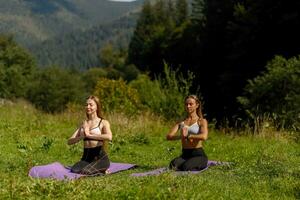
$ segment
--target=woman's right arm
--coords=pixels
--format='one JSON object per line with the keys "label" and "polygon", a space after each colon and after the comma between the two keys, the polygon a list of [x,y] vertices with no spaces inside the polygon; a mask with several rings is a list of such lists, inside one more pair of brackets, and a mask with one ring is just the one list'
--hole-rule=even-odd
{"label": "woman's right arm", "polygon": [[178,135],[177,132],[178,132],[180,123],[178,123],[174,126],[173,126],[169,132],[166,137],[167,140],[177,140],[181,139],[181,135]]}
{"label": "woman's right arm", "polygon": [[83,136],[85,135],[81,134],[81,128],[78,128],[68,140],[67,144],[70,145],[77,143],[82,139],[85,137]]}

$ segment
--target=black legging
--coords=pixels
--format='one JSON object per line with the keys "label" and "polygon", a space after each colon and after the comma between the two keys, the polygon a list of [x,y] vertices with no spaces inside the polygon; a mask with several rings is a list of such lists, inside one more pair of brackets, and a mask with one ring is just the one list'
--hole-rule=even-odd
{"label": "black legging", "polygon": [[80,161],[73,165],[71,169],[72,172],[77,173],[89,175],[91,175],[99,173],[103,173],[109,168],[110,164],[110,162],[107,155],[102,146],[97,146],[99,147],[91,148],[84,148],[84,152],[82,157]]}
{"label": "black legging", "polygon": [[204,148],[199,148],[195,149],[182,149],[182,155],[172,160],[169,166],[172,169],[179,171],[194,171],[201,170],[207,167],[208,158],[207,157],[203,149]]}

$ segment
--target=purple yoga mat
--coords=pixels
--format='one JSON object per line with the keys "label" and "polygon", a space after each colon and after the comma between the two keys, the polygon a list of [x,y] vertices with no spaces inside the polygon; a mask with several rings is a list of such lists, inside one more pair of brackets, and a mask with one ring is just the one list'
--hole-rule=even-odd
{"label": "purple yoga mat", "polygon": [[[29,176],[33,177],[34,178],[50,178],[60,180],[71,179],[69,180],[76,179],[86,176],[88,175],[77,174],[70,171],[70,168],[66,167],[60,163],[59,162],[55,162],[47,165],[36,166],[32,167],[29,172]],[[127,170],[136,166],[135,164],[121,163],[115,163],[111,162],[110,165],[109,170],[110,174],[125,170]]]}
{"label": "purple yoga mat", "polygon": [[[174,173],[179,174],[183,174],[192,173],[194,174],[199,173],[206,170],[210,167],[218,165],[226,165],[230,164],[228,162],[224,162],[216,161],[209,160],[206,168],[203,169],[198,171],[177,171]],[[134,173],[130,175],[132,176],[136,176],[137,177],[144,176],[157,175],[167,171],[169,171],[170,170],[166,167],[162,167],[164,168],[160,168],[145,172],[138,173]]]}

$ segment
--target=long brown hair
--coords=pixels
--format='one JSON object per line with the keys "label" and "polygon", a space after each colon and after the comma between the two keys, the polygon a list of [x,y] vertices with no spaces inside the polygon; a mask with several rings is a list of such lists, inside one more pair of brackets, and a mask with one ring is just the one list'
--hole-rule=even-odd
{"label": "long brown hair", "polygon": [[98,117],[102,119],[103,119],[103,117],[101,103],[98,97],[94,96],[95,95],[91,95],[87,97],[86,100],[92,99],[90,100],[92,100],[96,103],[97,107],[97,112],[96,112]]}
{"label": "long brown hair", "polygon": [[198,105],[199,105],[196,111],[196,113],[200,119],[201,121],[203,118],[202,109],[202,105],[200,100],[199,99],[196,95],[188,95],[185,99],[185,101],[190,98],[195,100]]}

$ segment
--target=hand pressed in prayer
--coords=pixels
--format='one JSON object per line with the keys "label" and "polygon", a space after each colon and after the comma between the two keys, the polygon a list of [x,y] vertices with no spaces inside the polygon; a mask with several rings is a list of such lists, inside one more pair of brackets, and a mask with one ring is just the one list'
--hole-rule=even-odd
{"label": "hand pressed in prayer", "polygon": [[89,132],[90,128],[88,122],[85,120],[83,123],[84,134],[85,136],[89,136],[91,134]]}
{"label": "hand pressed in prayer", "polygon": [[187,137],[188,133],[188,128],[187,127],[183,127],[182,130],[182,137],[185,138]]}

